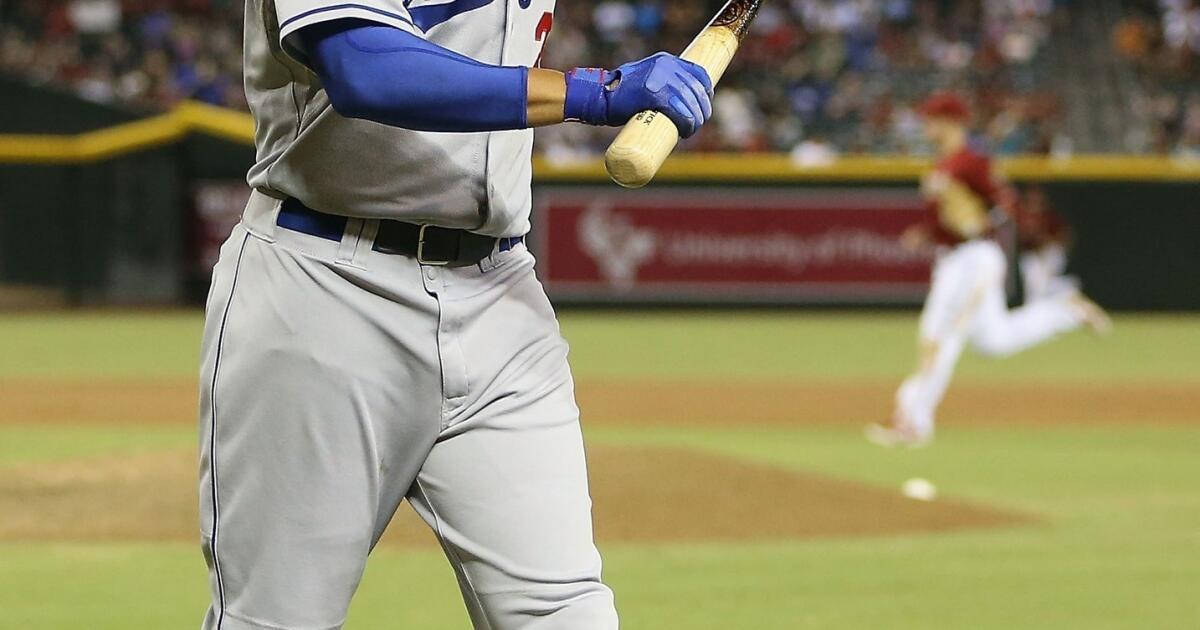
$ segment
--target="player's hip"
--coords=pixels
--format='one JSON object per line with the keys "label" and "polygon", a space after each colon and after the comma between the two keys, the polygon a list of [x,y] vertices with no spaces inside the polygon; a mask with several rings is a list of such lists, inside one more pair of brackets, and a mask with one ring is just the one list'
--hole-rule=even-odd
{"label": "player's hip", "polygon": [[410,257],[383,253],[361,245],[324,244],[316,237],[281,228],[270,234],[261,234],[247,221],[236,227],[213,274],[213,290],[208,305],[204,351],[206,365],[216,365],[219,354],[227,366],[248,366],[241,372],[246,379],[262,369],[298,369],[312,373],[294,382],[346,379],[371,385],[366,388],[394,390],[397,399],[412,391],[438,391],[439,387],[402,387],[406,380],[425,373],[439,385],[446,400],[440,431],[476,417],[480,409],[497,410],[554,392],[570,398],[569,374],[566,370],[566,345],[559,332],[554,310],[534,272],[534,258],[522,244],[466,268],[422,265]]}
{"label": "player's hip", "polygon": [[256,191],[252,194],[241,221],[242,227],[258,240],[315,260],[350,270],[369,271],[376,275],[405,275],[415,268],[438,268],[451,275],[496,278],[491,272],[519,261],[527,250],[524,246],[524,236],[497,238],[464,230],[384,219],[358,218],[317,212],[294,199],[277,199]]}
{"label": "player's hip", "polygon": [[994,273],[997,268],[1004,268],[1006,258],[1003,250],[994,239],[974,239],[946,248],[939,252],[934,264],[934,273],[935,279],[940,274],[944,275],[952,271],[974,272],[979,273],[987,272]]}
{"label": "player's hip", "polygon": [[995,241],[988,239],[963,243],[942,254],[935,263],[930,291],[923,310],[921,326],[922,336],[929,339],[941,339],[954,334],[964,334],[970,329],[972,318],[989,292],[1001,290],[1006,272],[1006,261],[1003,251]]}
{"label": "player's hip", "polygon": [[[349,219],[339,234],[316,235],[279,225],[279,202],[256,193],[225,246],[215,270],[207,308],[212,337],[228,304],[237,301],[239,316],[262,322],[275,321],[280,330],[294,332],[311,328],[341,330],[350,335],[359,322],[367,328],[431,330],[434,338],[441,322],[452,315],[458,326],[485,321],[507,304],[516,303],[526,312],[538,312],[552,324],[554,316],[543,290],[534,273],[534,259],[521,240],[494,241],[474,264],[459,266],[424,265],[417,257],[377,249],[377,229],[370,220]],[[269,326],[261,332],[273,337]],[[403,330],[397,330],[393,337],[403,337]],[[318,338],[315,332],[299,337]]]}

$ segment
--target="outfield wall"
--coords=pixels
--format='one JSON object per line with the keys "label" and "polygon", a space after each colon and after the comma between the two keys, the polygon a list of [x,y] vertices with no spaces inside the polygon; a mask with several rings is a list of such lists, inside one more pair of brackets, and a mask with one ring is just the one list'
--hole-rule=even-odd
{"label": "outfield wall", "polygon": [[[665,181],[646,191],[628,193],[591,178],[567,181],[555,177],[540,187],[535,216],[544,279],[558,301],[582,302],[856,304],[880,305],[914,303],[922,298],[927,267],[906,256],[895,240],[904,226],[920,217],[915,178],[815,177],[800,175],[752,182]],[[1043,186],[1053,207],[1064,215],[1076,235],[1069,269],[1098,301],[1120,310],[1200,310],[1200,181],[1076,176],[1065,178],[1030,175],[1013,177],[1019,186]],[[611,226],[613,249],[634,262],[638,272],[603,269],[604,259],[593,255],[583,218],[590,213],[603,217],[599,224]],[[655,253],[637,252],[624,240],[656,240]],[[1013,273],[1012,293],[1019,298],[1018,275]],[[763,166],[754,158],[746,158],[744,168]],[[1011,235],[1005,235],[1006,248],[1011,249]]]}
{"label": "outfield wall", "polygon": [[[673,158],[652,188],[626,192],[608,183],[599,162],[553,163],[537,160],[534,246],[550,293],[559,303],[690,304],[911,304],[921,299],[929,258],[904,253],[894,239],[920,212],[914,186],[927,162],[907,157],[851,157],[818,167],[797,167],[784,156],[688,155]],[[0,134],[0,283],[61,293],[72,304],[173,304],[202,302],[215,249],[247,194],[241,177],[252,159],[253,123],[244,115],[187,103],[170,113],[80,133],[44,134],[45,119],[31,114],[36,134]],[[1054,206],[1069,219],[1078,237],[1071,268],[1100,302],[1115,308],[1145,310],[1200,310],[1200,206],[1200,161],[1082,155],[1071,159],[1017,158],[1000,165],[1017,183],[1044,185]],[[26,103],[20,111],[39,111]]]}

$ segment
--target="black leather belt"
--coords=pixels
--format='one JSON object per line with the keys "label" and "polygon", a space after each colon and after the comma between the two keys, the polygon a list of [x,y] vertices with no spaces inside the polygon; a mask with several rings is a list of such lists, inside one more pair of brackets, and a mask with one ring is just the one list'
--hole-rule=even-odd
{"label": "black leather belt", "polygon": [[[382,219],[372,248],[379,253],[410,256],[423,265],[461,267],[477,264],[497,251],[510,251],[523,241],[524,237],[498,239],[458,229],[419,225],[393,220]],[[308,208],[296,199],[289,198],[283,202],[276,222],[280,227],[333,241],[341,241],[347,225],[347,217],[322,213]]]}

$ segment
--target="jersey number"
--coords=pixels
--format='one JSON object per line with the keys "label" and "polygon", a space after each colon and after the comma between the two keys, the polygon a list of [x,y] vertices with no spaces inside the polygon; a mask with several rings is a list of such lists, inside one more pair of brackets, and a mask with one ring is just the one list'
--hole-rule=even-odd
{"label": "jersey number", "polygon": [[545,48],[546,41],[553,28],[554,22],[554,17],[552,12],[544,13],[535,30],[535,41],[542,43],[542,47],[535,65],[536,67],[540,67]]}

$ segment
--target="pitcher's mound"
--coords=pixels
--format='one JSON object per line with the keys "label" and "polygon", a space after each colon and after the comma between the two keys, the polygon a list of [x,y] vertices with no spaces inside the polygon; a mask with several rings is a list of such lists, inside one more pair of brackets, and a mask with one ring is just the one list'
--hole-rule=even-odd
{"label": "pitcher's mound", "polygon": [[1030,521],[1026,517],[951,500],[923,503],[904,498],[897,489],[876,487],[817,475],[795,472],[716,455],[680,449],[623,447],[593,449],[592,482],[596,505],[597,533],[601,539],[632,541],[777,539],[877,535],[989,527]]}
{"label": "pitcher's mound", "polygon": [[[924,503],[904,499],[898,491],[779,469],[721,456],[680,449],[600,445],[590,449],[590,465],[598,538],[603,542],[734,541],[880,535],[1001,526],[1029,522],[1029,518],[951,500]],[[195,459],[191,452],[170,452],[131,457],[30,464],[0,469],[0,540],[193,540],[197,538]],[[384,540],[387,544],[426,545],[435,543],[428,529],[406,508],[402,508]]]}

